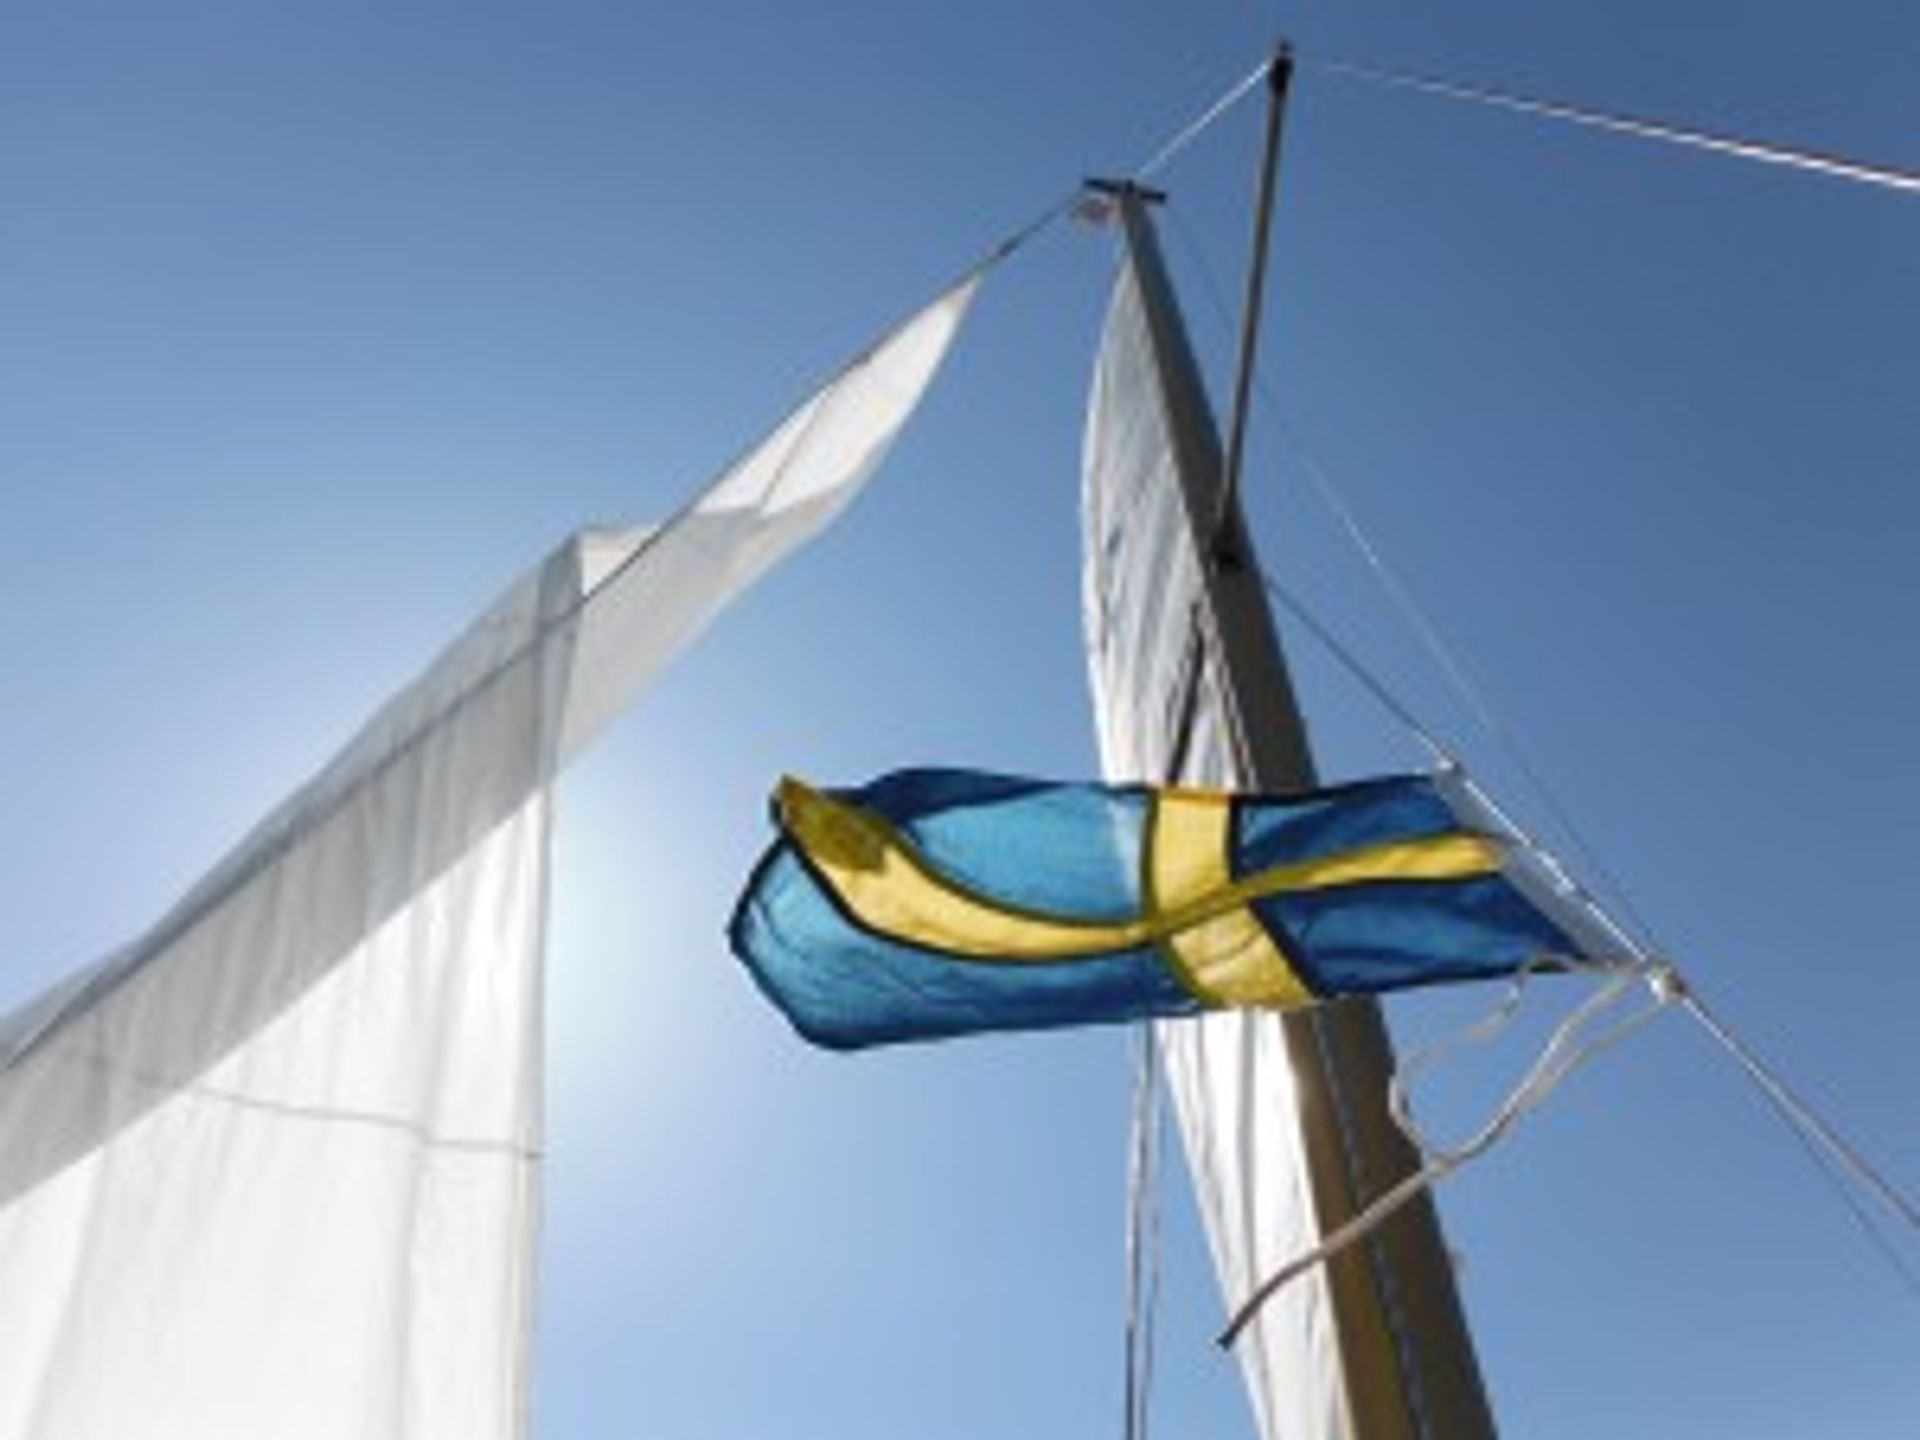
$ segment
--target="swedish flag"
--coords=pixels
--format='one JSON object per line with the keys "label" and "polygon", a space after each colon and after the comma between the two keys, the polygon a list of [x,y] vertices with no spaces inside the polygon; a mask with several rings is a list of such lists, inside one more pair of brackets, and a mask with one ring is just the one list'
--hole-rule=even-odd
{"label": "swedish flag", "polygon": [[731,943],[763,989],[808,1039],[837,1049],[990,1030],[1038,1028],[1189,1014],[1218,1007],[1288,1008],[1335,996],[1505,975],[1558,958],[1601,959],[1577,915],[1520,864],[1525,854],[1455,787],[1428,775],[1388,778],[1278,799],[1193,790],[1050,783],[953,770],[906,770],[854,790],[824,793],[789,778],[773,800],[780,837],[760,863],[730,923]]}

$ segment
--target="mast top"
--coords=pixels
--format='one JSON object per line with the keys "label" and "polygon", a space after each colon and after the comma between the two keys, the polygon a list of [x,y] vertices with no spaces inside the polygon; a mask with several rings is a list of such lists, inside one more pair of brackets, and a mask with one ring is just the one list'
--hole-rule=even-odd
{"label": "mast top", "polygon": [[1097,177],[1086,177],[1083,181],[1084,188],[1095,194],[1117,200],[1122,197],[1130,197],[1152,205],[1163,205],[1169,197],[1166,191],[1146,186],[1131,178]]}

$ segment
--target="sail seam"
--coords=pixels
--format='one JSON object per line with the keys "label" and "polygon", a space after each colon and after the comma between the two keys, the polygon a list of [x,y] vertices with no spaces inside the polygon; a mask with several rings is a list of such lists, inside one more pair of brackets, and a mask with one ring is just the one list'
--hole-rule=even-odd
{"label": "sail seam", "polygon": [[130,1067],[97,1053],[64,1057],[62,1063],[91,1069],[155,1091],[264,1115],[269,1118],[357,1126],[394,1132],[412,1139],[421,1149],[494,1155],[535,1163],[544,1158],[541,1148],[514,1141],[439,1134],[427,1126],[404,1117],[376,1111],[266,1099],[199,1083],[181,1083],[167,1076]]}

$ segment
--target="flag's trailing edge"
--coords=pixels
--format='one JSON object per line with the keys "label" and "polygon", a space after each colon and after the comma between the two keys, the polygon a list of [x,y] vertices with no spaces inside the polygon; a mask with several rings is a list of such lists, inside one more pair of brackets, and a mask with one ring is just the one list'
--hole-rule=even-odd
{"label": "flag's trailing edge", "polygon": [[1189,1014],[1221,1007],[1289,1008],[1339,996],[1509,975],[1529,966],[1606,959],[1594,935],[1525,868],[1526,852],[1445,780],[1420,775],[1373,780],[1281,799],[1195,790],[1053,783],[928,768],[891,774],[859,789],[824,793],[786,779],[772,804],[780,836],[759,864],[729,926],[732,945],[762,988],[808,1040],[839,1049],[992,1030],[1043,1028]]}

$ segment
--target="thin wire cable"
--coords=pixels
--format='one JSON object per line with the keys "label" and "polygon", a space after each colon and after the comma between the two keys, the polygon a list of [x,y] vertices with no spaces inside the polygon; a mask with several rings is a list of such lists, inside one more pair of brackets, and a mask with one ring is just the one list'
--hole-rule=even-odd
{"label": "thin wire cable", "polygon": [[[1372,538],[1299,431],[1286,417],[1263,375],[1256,378],[1256,395],[1282,444],[1298,458],[1313,491],[1449,688],[1498,748],[1503,750],[1586,868],[1623,917],[1652,945],[1656,936],[1626,890],[1510,728],[1504,724],[1466,666]],[[1433,728],[1419,721],[1405,702],[1397,698],[1290,593],[1275,588],[1274,593],[1317,637],[1429,750],[1451,762],[1453,752],[1437,740]],[[1218,279],[1175,208],[1173,230],[1201,276],[1203,289],[1220,322],[1231,323]]]}
{"label": "thin wire cable", "polygon": [[[1232,86],[1181,127],[1132,172],[1132,178],[1141,182],[1164,168],[1226,114],[1264,78],[1271,62],[1266,60]],[[1085,185],[1077,184],[983,252],[961,271],[954,284],[997,266],[1055,222],[1075,212],[1086,197]]]}
{"label": "thin wire cable", "polygon": [[[1465,667],[1369,535],[1295,426],[1289,424],[1263,375],[1256,380],[1256,394],[1281,441],[1301,461],[1314,492],[1441,675],[1482,728],[1510,758],[1591,873],[1626,918],[1652,944],[1653,934],[1627,893],[1509,729],[1502,724]],[[1429,752],[1443,763],[1458,765],[1454,751],[1346,645],[1291,592],[1263,571],[1264,584],[1326,648]],[[1219,323],[1230,324],[1222,288],[1201,247],[1188,232],[1179,211],[1170,207],[1175,235],[1199,272],[1203,289]]]}
{"label": "thin wire cable", "polygon": [[[360,794],[365,785],[410,752],[418,738],[475,700],[566,625],[573,623],[592,597],[590,592],[570,604],[562,614],[542,622],[536,633],[467,686],[413,736],[400,742],[376,767],[333,801],[326,814]],[[983,274],[1014,254],[1039,233],[1072,211],[1084,195],[1083,187],[1075,187],[974,259],[941,293],[949,293],[967,280]],[[1266,73],[1265,62],[1175,134],[1148,163],[1152,169],[1164,164],[1216,121]],[[204,908],[197,891],[139,942],[156,951],[196,920]],[[901,324],[890,325],[818,387],[817,394],[866,364],[876,350],[897,332]],[[595,592],[612,582],[651,548],[655,537],[649,536],[612,572],[600,578]],[[256,864],[231,881],[236,884],[284,852],[283,841],[261,849]],[[675,520],[695,509],[708,488],[704,487],[655,531],[664,532]],[[72,1010],[64,1008],[33,1041],[35,1047],[63,1025]],[[18,1063],[31,1047],[22,1046],[6,1057],[0,1068]],[[102,979],[115,984],[123,975],[116,969]],[[724,474],[733,461],[714,473]]]}
{"label": "thin wire cable", "polygon": [[1134,170],[1132,178],[1137,181],[1150,179],[1265,79],[1271,60],[1263,58],[1259,65],[1233,85],[1210,106],[1162,145]]}
{"label": "thin wire cable", "polygon": [[1373,539],[1296,427],[1288,423],[1269,396],[1280,440],[1297,456],[1312,488],[1444,680],[1483,731],[1508,758],[1579,859],[1620,912],[1648,943],[1654,943],[1654,931],[1639,911],[1627,889],[1611,869],[1514,730],[1499,715],[1471,671]]}
{"label": "thin wire cable", "polygon": [[1432,761],[1441,766],[1456,766],[1460,763],[1454,754],[1414,713],[1409,704],[1401,698],[1297,596],[1263,568],[1259,572],[1264,587],[1313,637],[1332,658],[1428,751]]}
{"label": "thin wire cable", "polygon": [[[1316,639],[1400,723],[1438,759],[1454,764],[1454,752],[1438,740],[1432,728],[1419,720],[1408,703],[1400,698],[1294,594],[1262,567],[1262,579],[1269,592],[1313,633]],[[1281,438],[1305,462],[1316,489],[1391,600],[1406,594],[1348,510],[1337,501],[1326,478],[1303,445],[1294,444],[1291,429],[1279,415],[1279,408],[1264,376],[1256,377],[1256,394]],[[1176,208],[1169,207],[1175,234],[1200,275],[1202,288],[1219,324],[1230,325],[1230,314],[1218,277]]]}
{"label": "thin wire cable", "polygon": [[[1410,704],[1398,695],[1294,593],[1262,565],[1259,574],[1264,587],[1381,706],[1439,763],[1458,764],[1454,751],[1439,739],[1433,729],[1418,718]],[[1178,208],[1169,207],[1174,231],[1200,274],[1202,289],[1219,319],[1225,324],[1228,310],[1216,275],[1186,227]],[[1263,378],[1256,381],[1257,394],[1270,409],[1274,403]]]}
{"label": "thin wire cable", "polygon": [[1327,57],[1301,59],[1301,63],[1321,72],[1458,101],[1462,101],[1712,153],[1811,173],[1920,196],[1920,171],[1865,162],[1831,152],[1711,132],[1644,117],[1569,104],[1522,94]]}
{"label": "thin wire cable", "polygon": [[[1863,1188],[1909,1226],[1920,1230],[1920,1207],[1892,1184],[1838,1128],[1801,1099],[1689,991],[1682,998],[1687,1011],[1747,1074],[1822,1175],[1866,1238],[1909,1291],[1920,1297],[1920,1271],[1901,1252],[1857,1198]],[[1444,764],[1458,763],[1420,722],[1408,706],[1302,602],[1270,576],[1262,575],[1268,590],[1361,685]],[[1562,881],[1568,895],[1630,951],[1648,961],[1653,957],[1641,940],[1622,928],[1602,904],[1563,869],[1550,853],[1535,842],[1463,771],[1464,781],[1478,800]],[[1355,528],[1355,544],[1371,546],[1364,533]],[[1651,935],[1645,922],[1631,916],[1641,933]],[[1562,827],[1571,829],[1568,819],[1561,816]]]}
{"label": "thin wire cable", "polygon": [[1885,1224],[1864,1202],[1846,1174],[1825,1149],[1791,1120],[1791,1115],[1762,1090],[1762,1094],[1771,1111],[1780,1119],[1805,1158],[1849,1215],[1856,1228],[1909,1293],[1920,1300],[1920,1272],[1902,1253],[1885,1231]]}
{"label": "thin wire cable", "polygon": [[[1687,989],[1681,1000],[1690,1015],[1734,1058],[1796,1139],[1866,1238],[1909,1291],[1920,1297],[1920,1271],[1901,1253],[1858,1199],[1858,1190],[1865,1189],[1910,1227],[1920,1230],[1920,1206],[1895,1187],[1838,1128],[1801,1099]],[[1312,611],[1271,577],[1262,575],[1268,589],[1345,669],[1444,763],[1458,764],[1406,706]],[[1563,869],[1550,853],[1530,838],[1469,776],[1464,780],[1479,801],[1563,882],[1569,896],[1631,952],[1651,960],[1652,929],[1628,908],[1628,916],[1641,937],[1624,930],[1602,904]],[[1530,782],[1617,897],[1617,902],[1629,908],[1631,903],[1539,776],[1530,774]],[[1372,543],[1354,520],[1350,533],[1355,544],[1376,557]],[[1337,514],[1348,514],[1330,488],[1325,500]],[[1392,576],[1381,561],[1383,584]]]}
{"label": "thin wire cable", "polygon": [[1529,854],[1546,867],[1561,891],[1630,954],[1658,971],[1660,982],[1731,1056],[1758,1089],[1865,1237],[1911,1293],[1920,1298],[1920,1274],[1894,1244],[1860,1198],[1860,1189],[1870,1190],[1907,1223],[1920,1229],[1920,1209],[1882,1175],[1847,1137],[1798,1096],[1721,1021],[1709,1012],[1677,970],[1643,947],[1539,845],[1463,770],[1455,777],[1472,803],[1484,809],[1495,825],[1511,834]]}
{"label": "thin wire cable", "polygon": [[[1479,693],[1470,676],[1395,575],[1315,459],[1294,436],[1293,447],[1314,478],[1321,497],[1417,631],[1429,639],[1431,655],[1484,726],[1510,758],[1638,934],[1623,929],[1608,910],[1469,779],[1467,783],[1508,828],[1565,882],[1569,895],[1629,949],[1647,959],[1659,951],[1657,936],[1554,791]],[[1868,1191],[1909,1226],[1920,1230],[1920,1207],[1896,1188],[1840,1131],[1791,1090],[1688,991],[1685,1007],[1751,1078],[1809,1156],[1871,1244],[1911,1292],[1920,1297],[1920,1273],[1891,1242],[1857,1198],[1857,1187]],[[1458,764],[1397,696],[1298,599],[1269,577],[1264,577],[1271,592],[1368,691],[1441,759]]]}
{"label": "thin wire cable", "polygon": [[1084,192],[1077,186],[1040,211],[993,246],[962,273],[961,279],[985,272],[1011,256],[1036,235],[1073,211]]}
{"label": "thin wire cable", "polygon": [[1920,1232],[1920,1206],[1894,1186],[1843,1134],[1791,1088],[1756,1053],[1694,995],[1686,997],[1688,1010],[1781,1110],[1812,1135],[1868,1189],[1879,1197],[1889,1211]]}
{"label": "thin wire cable", "polygon": [[1151,1023],[1137,1026],[1128,1194],[1128,1277],[1126,1331],[1124,1434],[1127,1440],[1148,1440],[1161,1257],[1159,1108],[1160,1070],[1158,1047]]}
{"label": "thin wire cable", "polygon": [[1622,946],[1659,976],[1659,982],[1736,1062],[1782,1121],[1864,1235],[1907,1288],[1920,1298],[1920,1272],[1907,1260],[1859,1198],[1862,1190],[1874,1195],[1890,1213],[1920,1231],[1920,1207],[1897,1188],[1842,1131],[1802,1098],[1721,1020],[1710,1011],[1673,967],[1645,949],[1545,851],[1528,836],[1470,776],[1461,771],[1457,779],[1474,801],[1552,873],[1569,897]]}
{"label": "thin wire cable", "polygon": [[[1685,1010],[1734,1061],[1775,1112],[1788,1125],[1830,1176],[1837,1174],[1880,1202],[1887,1214],[1903,1222],[1910,1229],[1920,1233],[1920,1206],[1885,1175],[1846,1135],[1799,1094],[1695,994],[1688,992],[1681,997]],[[1920,1275],[1892,1248],[1878,1227],[1852,1201],[1851,1192],[1843,1191],[1855,1215],[1916,1294],[1920,1294]]]}
{"label": "thin wire cable", "polygon": [[[1315,492],[1455,694],[1511,762],[1639,935],[1629,933],[1545,851],[1515,829],[1515,834],[1567,881],[1568,893],[1632,951],[1644,958],[1659,952],[1656,934],[1515,735],[1500,719],[1469,671],[1380,550],[1297,429],[1284,419],[1262,376],[1257,387],[1283,442],[1300,459]],[[1682,984],[1675,994],[1705,1031],[1730,1054],[1785,1123],[1880,1253],[1913,1292],[1920,1295],[1920,1276],[1858,1202],[1856,1189],[1864,1189],[1908,1226],[1920,1231],[1920,1208],[1885,1177],[1843,1133],[1798,1096]],[[1331,60],[1302,61],[1320,70],[1732,155],[1920,193],[1920,174],[1860,164],[1837,156],[1760,144],[1640,119]],[[1438,761],[1457,766],[1458,762],[1429,726],[1295,595],[1263,571],[1263,584],[1346,671]],[[1216,314],[1227,313],[1217,280],[1174,210],[1175,229],[1191,251]],[[1257,71],[1201,118],[1209,124],[1259,79]],[[1257,1296],[1221,1343],[1229,1345],[1261,1298]],[[1667,1001],[1629,1024],[1634,1029]],[[1291,1274],[1285,1271],[1271,1285],[1276,1290]],[[1299,1269],[1315,1263],[1316,1257],[1303,1257]]]}

